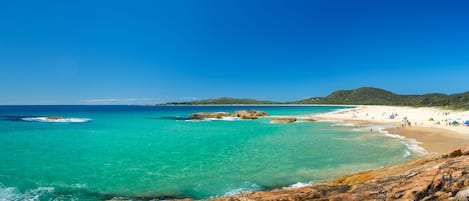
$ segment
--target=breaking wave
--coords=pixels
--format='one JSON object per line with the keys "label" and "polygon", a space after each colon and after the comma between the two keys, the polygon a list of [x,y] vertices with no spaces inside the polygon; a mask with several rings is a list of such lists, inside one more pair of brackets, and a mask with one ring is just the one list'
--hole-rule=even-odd
{"label": "breaking wave", "polygon": [[71,118],[53,117],[23,117],[25,118],[20,118],[24,121],[44,122],[53,123],[81,123],[91,121],[91,119],[87,118]]}

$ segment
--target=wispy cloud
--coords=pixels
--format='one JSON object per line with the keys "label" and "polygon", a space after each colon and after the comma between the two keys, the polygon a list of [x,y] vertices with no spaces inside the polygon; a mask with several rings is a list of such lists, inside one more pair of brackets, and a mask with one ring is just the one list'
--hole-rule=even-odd
{"label": "wispy cloud", "polygon": [[115,102],[119,100],[117,99],[112,98],[109,98],[105,99],[89,99],[84,101],[90,103],[94,103],[109,102]]}
{"label": "wispy cloud", "polygon": [[83,101],[90,104],[132,104],[147,103],[151,103],[152,101],[156,101],[161,100],[158,98],[94,98],[90,99],[87,99]]}

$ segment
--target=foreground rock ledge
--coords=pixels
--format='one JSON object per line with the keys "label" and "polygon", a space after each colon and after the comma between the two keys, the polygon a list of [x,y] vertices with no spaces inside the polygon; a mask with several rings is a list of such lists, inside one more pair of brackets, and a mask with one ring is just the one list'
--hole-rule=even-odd
{"label": "foreground rock ledge", "polygon": [[213,201],[221,201],[276,200],[292,201],[313,200],[323,201],[330,200],[358,200],[356,201],[369,200],[444,200],[467,201],[469,194],[469,149],[463,148],[446,154],[430,156],[400,164],[354,174],[342,176],[334,180],[315,184],[306,187],[258,192],[249,192],[236,195],[211,199]]}

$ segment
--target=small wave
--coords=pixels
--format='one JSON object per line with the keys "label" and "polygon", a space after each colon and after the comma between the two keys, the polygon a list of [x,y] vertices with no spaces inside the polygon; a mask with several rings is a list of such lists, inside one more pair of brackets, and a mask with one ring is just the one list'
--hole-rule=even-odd
{"label": "small wave", "polygon": [[313,182],[308,182],[306,183],[302,182],[298,182],[296,183],[291,185],[283,188],[284,189],[299,188],[311,185],[312,183]]}
{"label": "small wave", "polygon": [[60,118],[42,117],[23,117],[25,118],[20,118],[24,121],[44,122],[57,123],[81,123],[91,121],[91,119],[87,118]]}
{"label": "small wave", "polygon": [[424,149],[424,148],[420,146],[422,143],[414,139],[410,138],[408,139],[406,139],[405,142],[407,146],[411,151],[420,155],[425,155],[429,153]]}
{"label": "small wave", "polygon": [[23,192],[20,192],[17,188],[13,187],[5,187],[2,185],[0,185],[0,201],[38,201],[42,199],[40,198],[49,198],[51,197],[53,192],[54,192],[54,188],[52,187],[40,187]]}
{"label": "small wave", "polygon": [[407,158],[411,156],[411,152],[409,150],[405,150],[404,156],[402,157]]}
{"label": "small wave", "polygon": [[262,190],[261,186],[258,185],[254,183],[248,182],[246,180],[242,186],[242,187],[231,189],[225,192],[223,196],[229,196],[239,194],[245,192],[253,191],[257,191]]}
{"label": "small wave", "polygon": [[420,146],[422,143],[412,138],[407,138],[403,136],[395,134],[390,134],[388,131],[384,130],[386,128],[381,128],[383,129],[379,129],[379,132],[385,135],[385,136],[399,139],[406,147],[407,149],[404,154],[404,156],[405,158],[410,157],[412,153],[414,153],[421,156],[428,154],[428,153],[424,148]]}

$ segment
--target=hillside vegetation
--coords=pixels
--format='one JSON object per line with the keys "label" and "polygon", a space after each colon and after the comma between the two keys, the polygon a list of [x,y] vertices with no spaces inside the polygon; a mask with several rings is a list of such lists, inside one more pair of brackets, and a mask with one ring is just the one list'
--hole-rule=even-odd
{"label": "hillside vegetation", "polygon": [[450,95],[438,93],[419,95],[400,95],[381,89],[370,87],[363,87],[352,90],[338,90],[325,97],[320,97],[310,98],[302,100],[289,102],[278,102],[250,99],[224,98],[209,99],[187,102],[179,102],[165,103],[171,105],[196,105],[219,104],[321,104],[366,105],[385,105],[408,106],[440,106],[449,107],[455,109],[469,109],[469,91],[462,93]]}
{"label": "hillside vegetation", "polygon": [[293,103],[302,104],[347,104],[354,105],[358,104],[363,105],[387,105],[410,106],[446,106],[458,109],[459,108],[469,108],[469,91],[464,93],[449,95],[437,93],[418,95],[400,95],[381,89],[369,87],[364,87],[352,90],[340,90],[322,98],[310,98],[303,100],[291,102]]}

